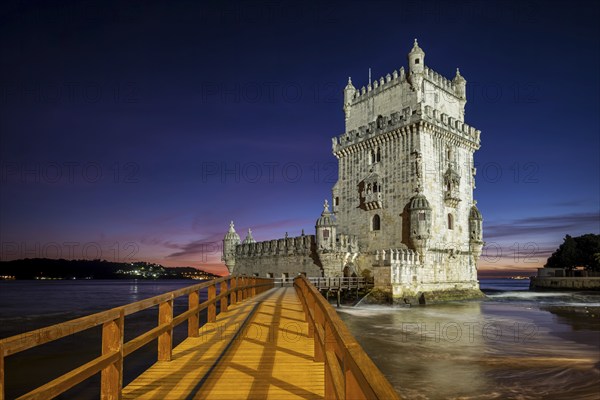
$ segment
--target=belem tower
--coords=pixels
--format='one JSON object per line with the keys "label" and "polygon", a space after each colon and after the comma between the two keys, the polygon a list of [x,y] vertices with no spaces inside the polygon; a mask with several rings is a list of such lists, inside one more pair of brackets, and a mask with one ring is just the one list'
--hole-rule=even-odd
{"label": "belem tower", "polygon": [[473,161],[474,152],[480,147],[480,131],[464,122],[466,98],[466,80],[458,71],[451,81],[425,65],[425,53],[414,39],[414,45],[408,55],[408,69],[400,68],[357,89],[349,78],[344,91],[345,132],[332,139],[333,154],[338,160],[338,179],[332,190],[332,202],[325,201],[323,212],[316,222],[314,235],[305,234],[260,242],[254,240],[250,231],[242,242],[232,223],[223,241],[223,260],[231,274],[270,277],[293,277],[299,274],[310,276],[373,276],[376,290],[391,293],[394,300],[413,301],[424,296],[441,299],[480,297],[476,265],[482,250],[482,217],[473,198],[476,171]]}

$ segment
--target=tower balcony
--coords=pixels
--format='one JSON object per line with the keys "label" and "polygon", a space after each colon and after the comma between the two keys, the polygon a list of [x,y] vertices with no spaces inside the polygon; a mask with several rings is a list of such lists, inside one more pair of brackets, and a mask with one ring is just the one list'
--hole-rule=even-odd
{"label": "tower balcony", "polygon": [[461,199],[460,199],[458,191],[455,190],[445,191],[444,198],[445,204],[450,207],[456,208]]}
{"label": "tower balcony", "polygon": [[383,206],[383,195],[380,191],[375,193],[370,193],[366,194],[364,202],[365,206],[367,210],[381,209]]}

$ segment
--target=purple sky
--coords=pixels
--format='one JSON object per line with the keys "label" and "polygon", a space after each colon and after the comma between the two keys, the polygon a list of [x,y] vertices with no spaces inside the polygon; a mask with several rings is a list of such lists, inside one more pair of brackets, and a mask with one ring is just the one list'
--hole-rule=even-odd
{"label": "purple sky", "polygon": [[219,244],[232,218],[241,237],[250,226],[257,241],[314,231],[314,224],[337,176],[337,163],[331,152],[331,138],[343,132],[342,90],[349,75],[358,87],[367,84],[369,67],[376,79],[404,65],[415,36],[426,53],[425,64],[451,79],[457,66],[467,82],[466,122],[482,130],[482,149],[474,156],[478,167],[476,197],[484,218],[485,251],[480,260],[480,270],[514,272],[540,267],[566,234],[600,233],[599,53],[599,4],[591,2],[522,1],[518,2],[333,2],[311,5],[277,2],[254,3],[242,2],[63,2],[58,7],[47,2],[9,1],[0,5],[0,168],[0,236],[2,260],[27,257],[101,258],[118,261],[150,260],[171,266],[195,266],[223,273]]}

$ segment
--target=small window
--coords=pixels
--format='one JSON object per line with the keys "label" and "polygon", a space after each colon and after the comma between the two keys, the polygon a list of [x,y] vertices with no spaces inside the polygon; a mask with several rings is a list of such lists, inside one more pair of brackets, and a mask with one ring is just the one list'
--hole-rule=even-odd
{"label": "small window", "polygon": [[379,231],[380,229],[380,218],[378,214],[375,214],[372,219],[372,230],[375,231]]}
{"label": "small window", "polygon": [[424,212],[420,212],[418,215],[418,220],[420,221],[424,221],[426,220],[426,216]]}
{"label": "small window", "polygon": [[376,159],[376,161],[379,162],[381,161],[381,151],[379,147],[377,150]]}
{"label": "small window", "polygon": [[329,237],[329,231],[328,229],[324,229],[323,232],[323,237],[324,239],[328,239]]}
{"label": "small window", "polygon": [[416,59],[415,60],[415,64],[419,64],[420,63],[420,59],[418,58]]}
{"label": "small window", "polygon": [[448,228],[449,230],[453,230],[454,226],[454,218],[452,214],[448,214]]}
{"label": "small window", "polygon": [[335,197],[335,201],[334,202],[335,206],[338,206],[339,204],[339,197]]}

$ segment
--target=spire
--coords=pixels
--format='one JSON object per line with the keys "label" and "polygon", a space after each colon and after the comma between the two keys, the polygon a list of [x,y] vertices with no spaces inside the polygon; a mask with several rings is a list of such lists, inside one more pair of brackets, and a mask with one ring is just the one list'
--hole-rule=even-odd
{"label": "spire", "polygon": [[230,221],[230,225],[229,230],[230,233],[235,233],[234,224],[234,222],[232,221]]}

